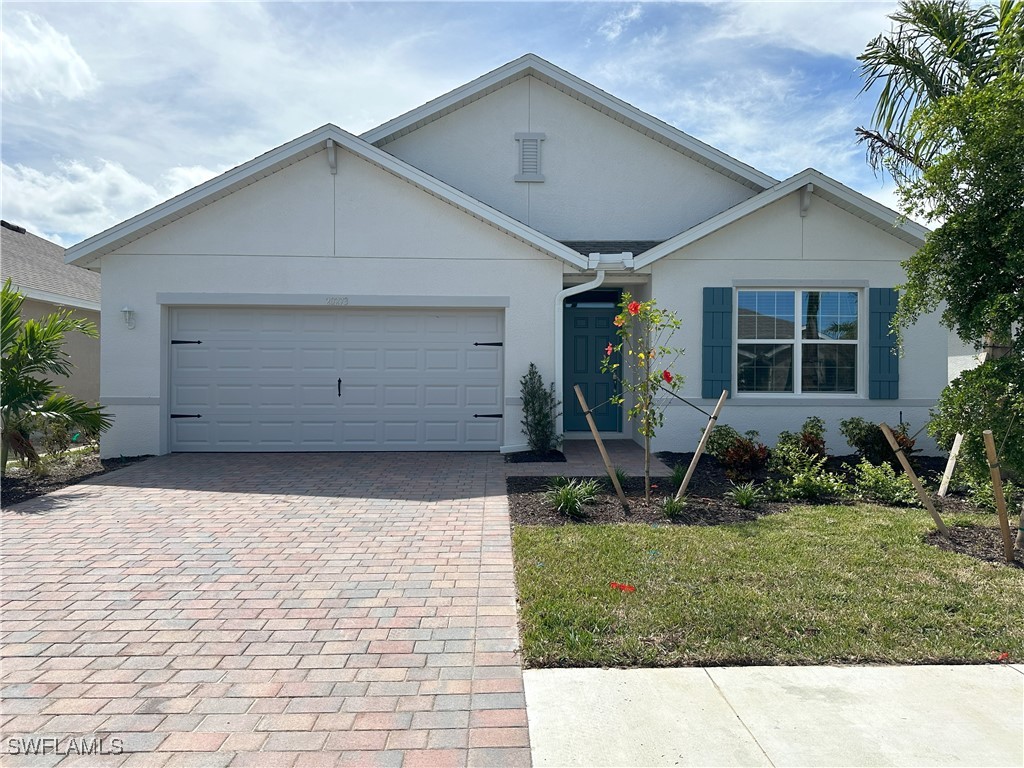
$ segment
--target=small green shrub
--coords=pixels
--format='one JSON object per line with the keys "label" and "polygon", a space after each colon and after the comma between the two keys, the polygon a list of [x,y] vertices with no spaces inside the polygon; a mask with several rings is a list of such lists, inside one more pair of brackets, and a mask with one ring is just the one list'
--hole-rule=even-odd
{"label": "small green shrub", "polygon": [[548,484],[548,489],[550,490],[559,488],[563,487],[567,485],[571,482],[570,479],[565,476],[556,476],[551,478]]}
{"label": "small green shrub", "polygon": [[[984,478],[976,481],[972,475],[968,475],[965,481],[965,487],[970,501],[973,505],[986,512],[996,512],[995,497],[994,491],[990,478]],[[1011,481],[1003,481],[1003,492],[1006,503],[1008,514],[1012,520],[1015,516],[1014,511],[1021,503],[1024,492]]]}
{"label": "small green shrub", "polygon": [[687,500],[685,496],[678,499],[673,496],[667,496],[662,503],[662,509],[665,515],[670,519],[676,519],[683,514],[687,505]]}
{"label": "small green shrub", "polygon": [[813,456],[794,443],[779,446],[773,451],[769,467],[772,472],[782,475],[783,479],[773,481],[769,486],[769,491],[772,497],[779,500],[800,499],[837,498],[847,495],[850,489],[845,480],[839,475],[825,470],[826,456]]}
{"label": "small green shrub", "polygon": [[895,471],[889,463],[875,465],[862,458],[860,463],[852,468],[853,486],[857,498],[890,505],[913,506],[920,506],[919,499],[909,478],[905,473]]}
{"label": "small green shrub", "polygon": [[[631,478],[631,477],[626,471],[618,467],[614,467],[614,474],[620,486],[624,488],[626,484]],[[606,478],[607,483],[609,488],[614,488],[614,486],[611,482],[610,478]]]}
{"label": "small green shrub", "polygon": [[1005,475],[1019,485],[1024,481],[1024,357],[1019,351],[1005,357],[989,359],[980,365],[961,374],[942,391],[928,427],[929,432],[940,445],[949,449],[957,433],[964,434],[957,465],[957,475],[977,487],[988,484],[991,496],[988,464],[982,434],[984,429],[992,430],[1001,466]]}
{"label": "small green shrub", "polygon": [[821,417],[811,416],[803,424],[800,432],[796,433],[787,431],[783,431],[778,437],[777,446],[788,445],[796,445],[811,455],[822,456],[826,455],[824,434],[825,430],[825,422]]}
{"label": "small green shrub", "polygon": [[556,396],[554,382],[546,388],[536,365],[530,362],[527,373],[521,378],[521,395],[523,403],[523,418],[521,422],[531,450],[540,453],[545,453],[557,449],[561,441],[556,429],[559,401]]}
{"label": "small green shrub", "polygon": [[737,430],[726,424],[718,424],[713,429],[706,444],[705,452],[717,459],[722,460],[727,450],[743,437]]}
{"label": "small green shrub", "polygon": [[556,511],[569,517],[576,518],[583,516],[585,506],[593,502],[597,497],[601,490],[599,482],[595,480],[574,479],[567,482],[566,484],[552,487],[545,493],[545,499]]}
{"label": "small green shrub", "polygon": [[689,466],[682,464],[677,464],[672,467],[670,479],[673,487],[677,489],[681,486]]}
{"label": "small green shrub", "polygon": [[760,502],[763,498],[763,491],[752,481],[741,484],[732,483],[732,487],[724,495],[728,499],[741,508],[747,509]]}
{"label": "small green shrub", "polygon": [[[859,457],[866,459],[872,464],[879,465],[884,462],[898,467],[898,460],[879,425],[859,416],[840,421],[840,432]],[[909,424],[902,422],[892,429],[897,443],[908,458],[914,451],[915,440],[908,435]]]}

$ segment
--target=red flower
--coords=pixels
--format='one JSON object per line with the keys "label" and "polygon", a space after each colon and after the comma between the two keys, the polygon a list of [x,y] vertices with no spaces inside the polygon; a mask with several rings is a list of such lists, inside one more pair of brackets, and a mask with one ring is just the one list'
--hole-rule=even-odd
{"label": "red flower", "polygon": [[628,310],[629,314],[634,316],[639,314],[641,307],[640,302],[632,301],[628,306]]}
{"label": "red flower", "polygon": [[664,370],[662,374],[662,378],[663,378],[665,382],[671,384],[673,377],[672,373],[668,370]]}
{"label": "red flower", "polygon": [[1009,661],[1009,652],[1003,652],[998,655],[997,661],[1005,663]]}
{"label": "red flower", "polygon": [[622,586],[617,582],[612,582],[610,583],[610,587],[614,589],[618,589]]}
{"label": "red flower", "polygon": [[615,582],[611,582],[610,585],[611,588],[616,589],[624,593],[635,592],[636,588],[628,584]]}
{"label": "red flower", "polygon": [[609,342],[605,348],[605,352],[606,356],[611,356],[613,352],[613,345]]}

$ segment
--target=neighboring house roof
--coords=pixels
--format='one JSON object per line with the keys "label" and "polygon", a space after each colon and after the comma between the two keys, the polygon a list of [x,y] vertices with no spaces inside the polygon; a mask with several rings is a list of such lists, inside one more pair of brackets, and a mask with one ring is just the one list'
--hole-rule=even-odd
{"label": "neighboring house roof", "polygon": [[415,109],[362,134],[361,138],[379,147],[522,78],[532,76],[552,87],[706,166],[756,191],[760,191],[776,184],[777,180],[739,161],[672,126],[607,93],[532,53],[523,56]]}
{"label": "neighboring house roof", "polygon": [[13,286],[28,298],[63,305],[95,310],[100,310],[100,275],[64,262],[65,251],[61,246],[26,231],[21,227],[2,221],[0,225],[0,280],[11,279]]}
{"label": "neighboring house roof", "polygon": [[768,189],[657,245],[635,260],[635,268],[644,267],[765,207],[792,193],[812,187],[809,193],[821,198],[914,246],[921,247],[929,230],[925,227],[912,221],[903,219],[897,212],[865,196],[812,168],[808,168]]}
{"label": "neighboring house roof", "polygon": [[587,256],[593,253],[612,254],[630,253],[636,255],[643,253],[660,244],[662,240],[645,240],[641,241],[561,241],[567,246],[581,254]]}
{"label": "neighboring house roof", "polygon": [[332,124],[327,124],[307,134],[267,152],[198,186],[67,249],[66,262],[84,266],[173,221],[183,217],[285,167],[322,151],[331,143],[342,148],[447,203],[531,246],[542,252],[580,268],[586,268],[588,260],[572,249],[489,206]]}

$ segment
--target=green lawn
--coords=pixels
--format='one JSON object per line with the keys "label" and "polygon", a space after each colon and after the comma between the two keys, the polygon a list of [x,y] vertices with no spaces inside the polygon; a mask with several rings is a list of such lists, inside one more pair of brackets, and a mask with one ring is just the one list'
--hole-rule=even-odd
{"label": "green lawn", "polygon": [[[987,662],[1006,651],[1017,664],[1024,658],[1024,571],[942,551],[921,541],[933,526],[926,512],[861,505],[798,508],[749,523],[708,527],[619,525],[519,526],[513,532],[517,582],[521,604],[523,655],[527,666],[655,666],[765,664]],[[636,586],[635,593],[611,588],[611,581]],[[974,520],[992,525],[994,520],[979,514]]]}

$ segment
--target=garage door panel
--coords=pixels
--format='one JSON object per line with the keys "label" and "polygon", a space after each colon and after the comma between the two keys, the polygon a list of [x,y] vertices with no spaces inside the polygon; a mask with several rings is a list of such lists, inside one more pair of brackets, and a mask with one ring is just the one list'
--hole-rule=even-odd
{"label": "garage door panel", "polygon": [[501,443],[501,419],[476,419],[473,414],[493,414],[502,412],[502,348],[472,344],[501,342],[503,324],[501,312],[490,310],[432,310],[280,308],[174,308],[170,318],[173,339],[202,341],[202,345],[171,345],[171,411],[180,415],[202,414],[200,419],[171,419],[171,450],[495,450]]}

